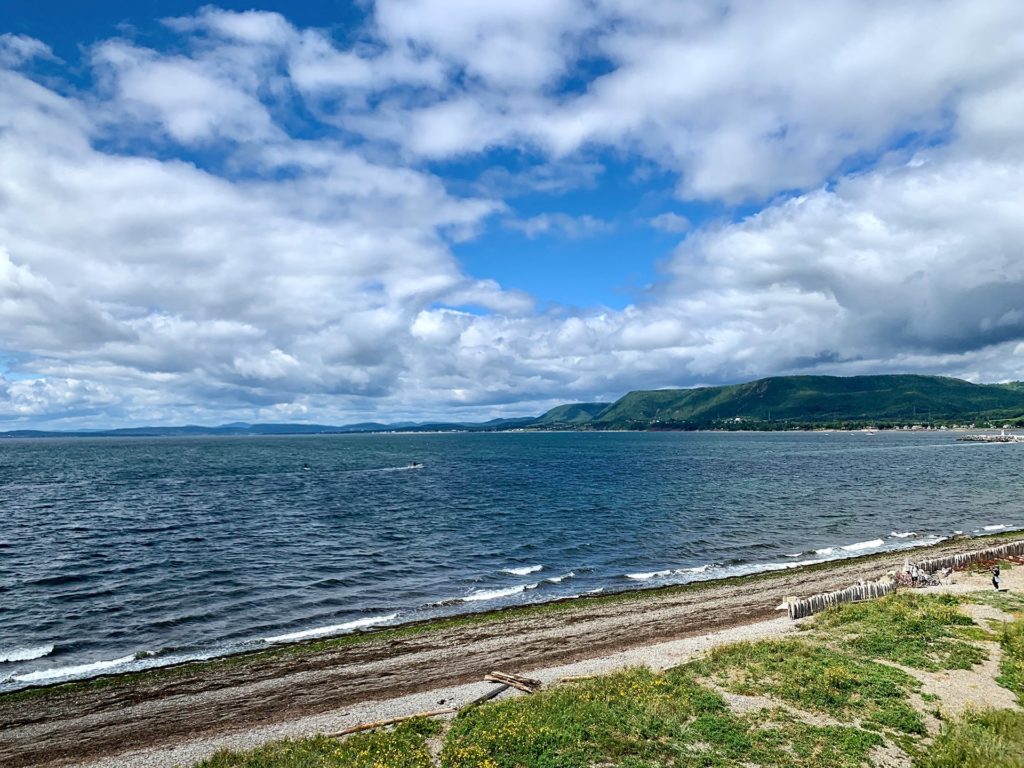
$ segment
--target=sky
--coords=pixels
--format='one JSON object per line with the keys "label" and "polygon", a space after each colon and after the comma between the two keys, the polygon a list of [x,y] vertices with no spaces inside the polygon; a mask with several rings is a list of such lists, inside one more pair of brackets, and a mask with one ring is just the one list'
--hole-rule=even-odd
{"label": "sky", "polygon": [[562,402],[614,400],[629,390],[713,385],[787,374],[929,373],[987,382],[1024,379],[1024,4],[1016,0],[645,0],[382,0],[198,4],[174,0],[3,0],[0,4],[0,429],[68,429],[190,423],[475,420],[540,413]]}

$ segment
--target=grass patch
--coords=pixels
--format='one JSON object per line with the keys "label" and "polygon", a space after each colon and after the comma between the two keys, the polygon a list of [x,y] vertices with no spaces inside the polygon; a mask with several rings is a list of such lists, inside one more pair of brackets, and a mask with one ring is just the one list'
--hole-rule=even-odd
{"label": "grass patch", "polygon": [[995,679],[997,683],[1013,692],[1016,696],[1019,703],[1024,703],[1024,620],[1018,619],[1003,625],[999,640],[1004,654],[1000,662],[1000,675]]}
{"label": "grass patch", "polygon": [[927,751],[915,760],[914,768],[1024,768],[1024,712],[1013,710],[987,710],[976,713],[969,713],[961,719],[945,727]]}
{"label": "grass patch", "polygon": [[440,732],[441,723],[421,719],[403,723],[393,730],[354,735],[342,741],[322,736],[274,742],[247,752],[221,750],[195,768],[384,768],[432,768],[433,763],[425,742],[429,737]]}
{"label": "grass patch", "polygon": [[689,676],[678,674],[657,675],[644,667],[571,685],[560,686],[534,695],[468,711],[455,719],[442,755],[445,768],[466,768],[470,766],[588,766],[596,760],[649,759],[664,757],[664,741],[680,737],[687,723],[696,718],[728,719],[727,705],[719,695],[696,684]]}
{"label": "grass patch", "polygon": [[682,666],[661,675],[641,668],[471,710],[455,719],[442,753],[443,768],[579,768],[602,765],[636,768],[671,765],[733,768],[744,765],[782,765],[810,768],[833,766],[853,768],[864,764],[871,749],[884,742],[880,735],[852,727],[809,725],[778,709],[739,717],[731,712],[720,695],[698,684],[688,669]]}
{"label": "grass patch", "polygon": [[971,592],[967,597],[970,602],[983,605],[987,605],[1007,613],[1014,614],[1024,612],[1024,596],[1010,592],[997,592],[993,590]]}
{"label": "grass patch", "polygon": [[909,592],[902,592],[879,599],[836,606],[818,615],[812,626],[823,639],[834,642],[864,658],[884,659],[910,667],[932,671],[943,669],[969,669],[987,658],[987,652],[969,640],[987,639],[988,633],[959,611],[960,601],[953,595],[925,595]]}
{"label": "grass patch", "polygon": [[826,714],[840,720],[859,720],[911,734],[923,734],[925,730],[923,718],[908,702],[909,695],[921,688],[918,681],[900,670],[797,640],[781,640],[739,643],[715,649],[707,658],[686,664],[696,674],[710,679],[726,690],[743,695],[772,695],[801,709]]}

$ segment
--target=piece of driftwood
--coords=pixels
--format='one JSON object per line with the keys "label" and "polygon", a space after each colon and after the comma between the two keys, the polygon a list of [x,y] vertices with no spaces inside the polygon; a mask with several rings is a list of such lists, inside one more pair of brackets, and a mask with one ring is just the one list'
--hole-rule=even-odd
{"label": "piece of driftwood", "polygon": [[416,718],[434,717],[458,712],[458,707],[447,707],[439,709],[426,711],[404,716],[386,719],[358,725],[334,733],[326,734],[327,737],[335,738],[348,735],[367,730],[385,727]]}
{"label": "piece of driftwood", "polygon": [[529,686],[513,681],[506,681],[505,679],[496,677],[489,674],[484,677],[484,681],[505,685],[508,687],[512,687],[527,693],[532,693],[536,690]]}
{"label": "piece of driftwood", "polygon": [[593,679],[598,676],[594,675],[576,675],[574,676],[567,676],[560,678],[559,682],[563,683],[567,683]]}
{"label": "piece of driftwood", "polygon": [[483,703],[492,699],[512,686],[505,684],[499,684],[497,687],[470,702],[463,707],[463,709],[468,709]]}
{"label": "piece of driftwood", "polygon": [[[460,708],[452,706],[417,713],[410,715],[386,719],[358,725],[334,733],[324,734],[328,737],[336,738],[364,731],[385,727],[416,718],[425,717],[435,717],[459,712]],[[494,698],[512,686],[505,683],[499,683],[496,687],[465,705],[461,709],[468,709],[490,700]]]}
{"label": "piece of driftwood", "polygon": [[493,671],[485,676],[485,680],[509,685],[525,692],[532,693],[542,686],[541,681],[498,671]]}

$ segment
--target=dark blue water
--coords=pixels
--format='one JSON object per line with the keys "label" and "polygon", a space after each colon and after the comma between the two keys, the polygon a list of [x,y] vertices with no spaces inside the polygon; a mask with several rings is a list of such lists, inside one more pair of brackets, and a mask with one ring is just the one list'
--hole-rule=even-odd
{"label": "dark blue water", "polygon": [[0,440],[0,690],[105,672],[138,668],[370,626],[594,592],[689,581],[932,542],[955,531],[976,532],[995,526],[1024,527],[1024,506],[1018,497],[1024,446],[963,444],[950,434],[508,433],[247,438]]}

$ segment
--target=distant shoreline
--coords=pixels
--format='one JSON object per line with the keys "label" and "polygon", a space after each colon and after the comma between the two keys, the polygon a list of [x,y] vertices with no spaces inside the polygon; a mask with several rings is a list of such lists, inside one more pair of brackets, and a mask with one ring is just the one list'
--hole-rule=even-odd
{"label": "distant shoreline", "polygon": [[[703,428],[689,429],[662,427],[599,429],[571,429],[517,428],[486,430],[482,429],[402,430],[307,431],[260,433],[178,432],[157,433],[139,430],[128,433],[98,431],[94,432],[52,432],[16,431],[0,433],[0,440],[95,439],[116,439],[255,438],[353,436],[405,436],[455,434],[494,435],[517,434],[643,434],[670,433],[729,434],[828,433],[866,433],[870,428],[860,426],[845,428],[823,427],[785,427],[758,429],[730,428]],[[956,427],[874,428],[869,431],[883,434],[997,433],[1004,427]],[[1010,426],[1006,431],[1024,434],[1024,426]]]}

